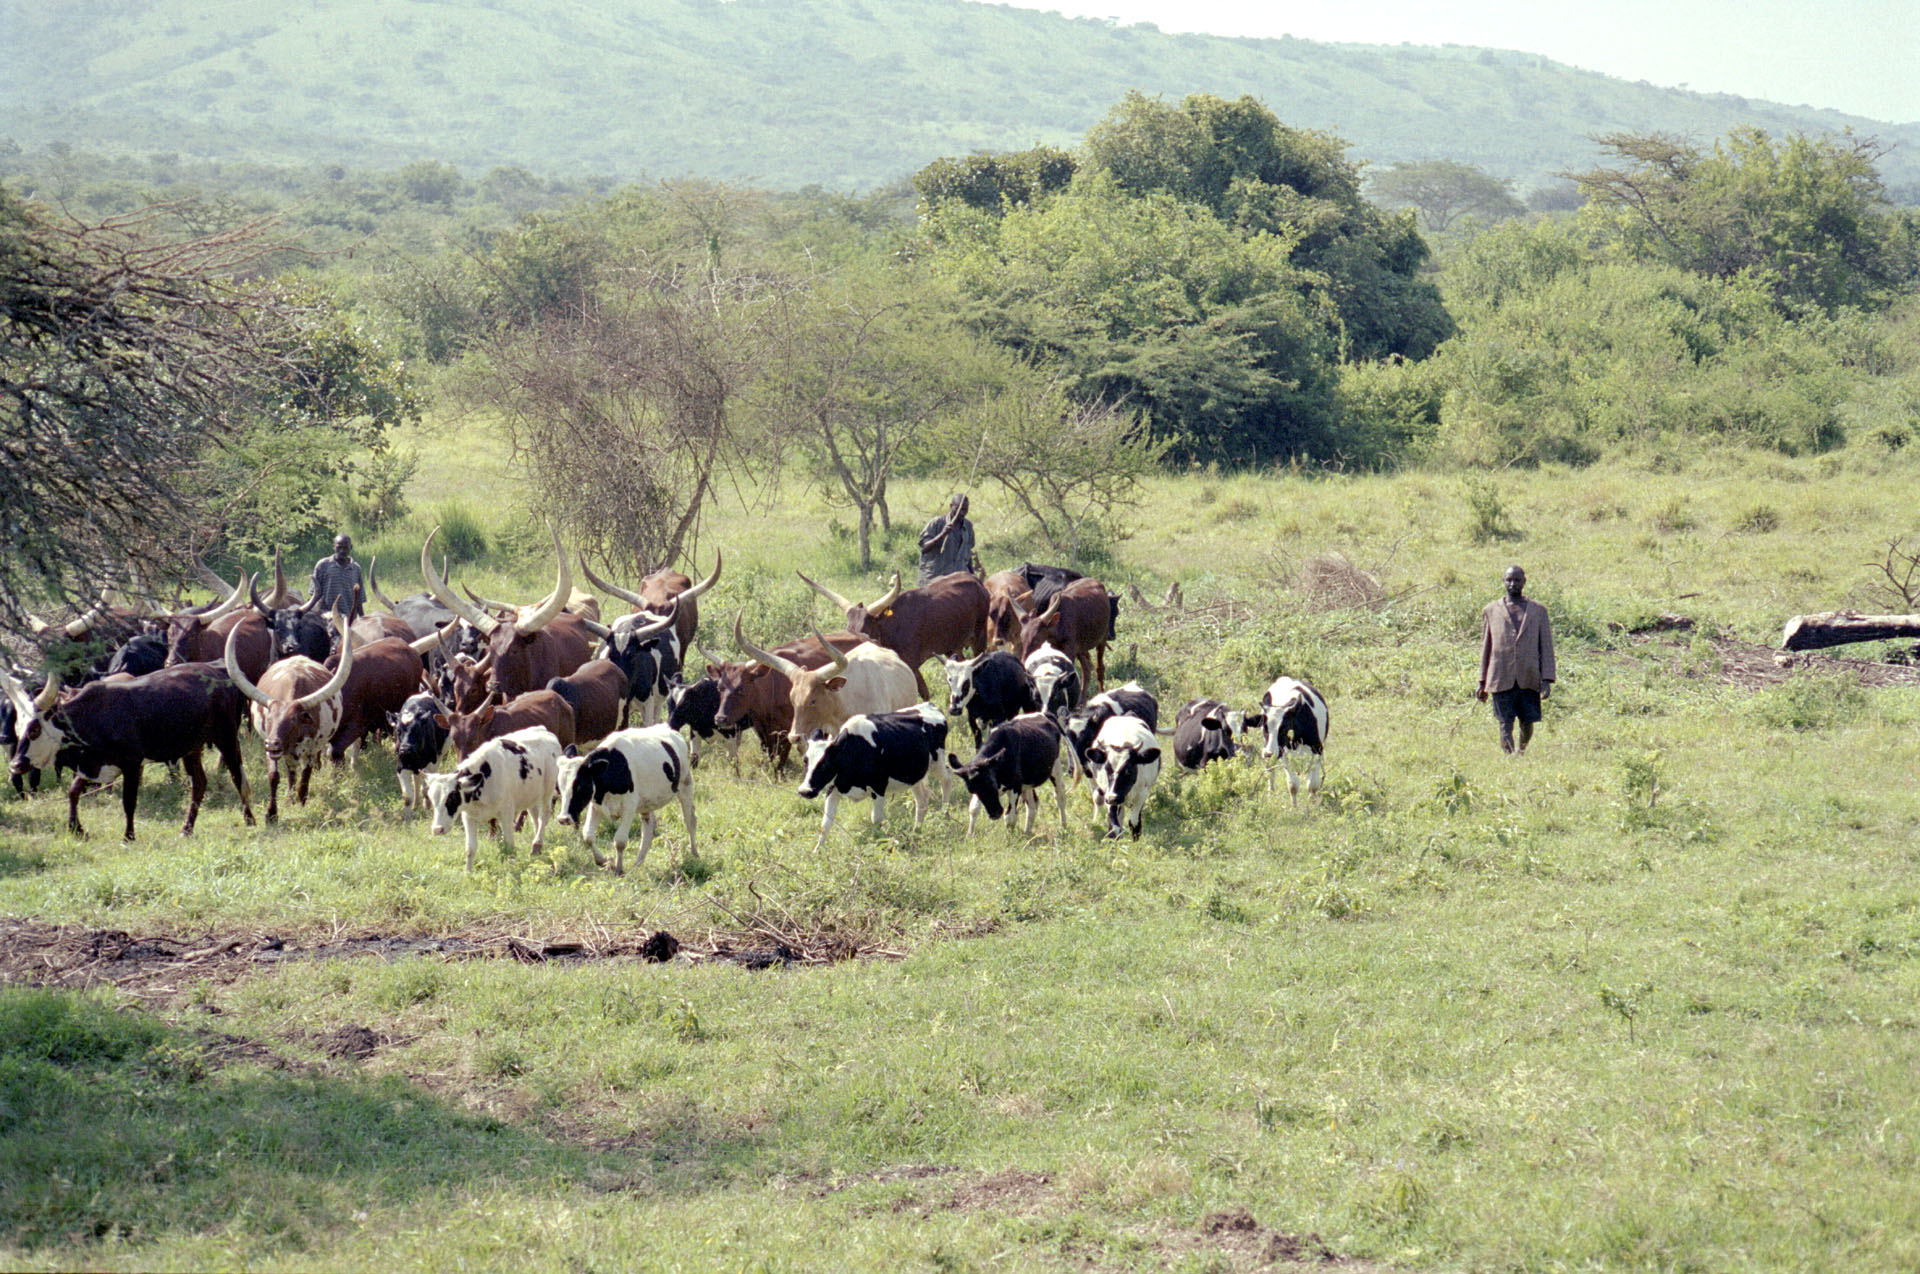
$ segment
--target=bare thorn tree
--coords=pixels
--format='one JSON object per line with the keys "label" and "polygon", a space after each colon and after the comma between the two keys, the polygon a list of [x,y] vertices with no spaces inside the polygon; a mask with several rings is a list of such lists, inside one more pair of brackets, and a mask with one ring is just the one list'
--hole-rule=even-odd
{"label": "bare thorn tree", "polygon": [[1884,578],[1884,582],[1876,581],[1876,585],[1895,607],[1902,607],[1909,611],[1920,610],[1920,548],[1907,548],[1904,535],[1888,540],[1883,558],[1880,562],[1868,564],[1878,567]]}

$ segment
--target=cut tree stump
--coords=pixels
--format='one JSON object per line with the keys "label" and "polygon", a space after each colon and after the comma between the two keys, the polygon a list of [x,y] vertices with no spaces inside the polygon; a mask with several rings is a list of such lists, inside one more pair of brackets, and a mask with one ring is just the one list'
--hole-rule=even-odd
{"label": "cut tree stump", "polygon": [[1920,639],[1920,614],[1894,615],[1861,615],[1848,612],[1832,612],[1797,616],[1788,621],[1783,632],[1782,649],[1792,651],[1819,649],[1839,645],[1872,641]]}

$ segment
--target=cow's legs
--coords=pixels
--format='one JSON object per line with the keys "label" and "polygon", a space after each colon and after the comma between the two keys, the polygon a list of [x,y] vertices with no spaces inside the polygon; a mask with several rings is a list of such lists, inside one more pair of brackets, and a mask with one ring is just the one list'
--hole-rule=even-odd
{"label": "cow's legs", "polygon": [[[1316,794],[1321,790],[1323,781],[1323,759],[1320,753],[1314,753],[1309,772],[1308,792],[1310,797]],[[1525,750],[1523,741],[1521,750]]]}
{"label": "cow's legs", "polygon": [[642,868],[656,834],[658,825],[658,816],[656,811],[649,811],[640,817],[641,835],[640,845],[636,855],[636,872]]}
{"label": "cow's legs", "polygon": [[685,775],[682,780],[679,795],[688,845],[688,856],[694,855],[697,851],[695,846],[696,816],[692,787],[691,775]]}
{"label": "cow's legs", "polygon": [[[624,875],[624,855],[630,840],[631,829],[637,813],[637,807],[630,804],[623,814],[616,828],[614,839],[614,875]],[[643,817],[642,822],[643,843],[650,840],[650,832]],[[645,851],[644,847],[639,858],[644,861]]]}
{"label": "cow's legs", "polygon": [[913,827],[916,832],[922,827],[926,813],[930,803],[930,786],[927,780],[923,779],[921,783],[914,785],[913,792],[915,803],[915,814]]}
{"label": "cow's legs", "polygon": [[244,821],[248,827],[257,824],[251,805],[252,792],[244,773],[237,737],[230,742],[222,741],[215,744],[223,765],[232,780],[242,804]]}
{"label": "cow's legs", "polygon": [[84,836],[84,831],[78,817],[78,805],[81,797],[90,785],[88,780],[77,771],[68,791],[70,806],[68,829],[74,836]]}
{"label": "cow's legs", "polygon": [[461,814],[466,844],[466,872],[471,873],[473,865],[477,841],[477,830],[476,819],[469,813],[463,810]]}
{"label": "cow's legs", "polygon": [[[194,827],[199,809],[207,791],[208,782],[200,751],[192,751],[182,758],[182,764],[188,776],[190,800],[188,811],[181,835],[189,835]],[[129,813],[129,830],[128,839],[132,839],[131,832],[131,813]]]}
{"label": "cow's legs", "polygon": [[836,813],[839,797],[838,792],[830,790],[826,796],[824,804],[824,812],[820,835],[815,847],[815,852],[821,851],[824,847]]}
{"label": "cow's legs", "polygon": [[310,785],[315,763],[310,759],[303,759],[301,766],[296,799],[297,803],[303,807],[307,804]]}
{"label": "cow's legs", "polygon": [[534,827],[533,839],[530,848],[530,855],[542,855],[544,851],[544,834],[550,812],[550,805],[547,800],[536,801],[530,812]]}
{"label": "cow's legs", "polygon": [[269,803],[265,815],[267,823],[272,824],[278,821],[278,809],[277,800],[281,777],[279,762],[274,756],[268,756]]}

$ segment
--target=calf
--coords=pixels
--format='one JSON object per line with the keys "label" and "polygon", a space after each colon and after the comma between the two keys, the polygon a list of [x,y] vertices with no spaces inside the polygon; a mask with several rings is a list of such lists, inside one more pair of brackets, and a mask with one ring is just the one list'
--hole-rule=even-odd
{"label": "calf", "polygon": [[[1074,772],[1073,751],[1067,747],[1057,722],[1035,710],[994,726],[974,758],[963,766],[954,755],[948,754],[948,764],[970,792],[968,835],[973,833],[977,814],[983,810],[994,821],[1004,816],[1003,796],[1010,796],[1013,804],[1027,807],[1026,833],[1033,833],[1039,802],[1038,788],[1045,783],[1053,784],[1063,831],[1066,825],[1065,782]],[[1008,817],[1009,831],[1017,831],[1017,819]]]}
{"label": "calf", "polygon": [[1210,699],[1195,699],[1182,706],[1176,714],[1174,737],[1175,760],[1184,769],[1197,771],[1213,760],[1232,758],[1238,751],[1233,736],[1233,720],[1238,714],[1231,713],[1225,705]]}
{"label": "calf", "polygon": [[986,731],[1023,713],[1040,711],[1042,705],[1035,679],[1013,654],[997,650],[969,660],[944,659],[950,694],[949,714],[957,716],[964,710],[977,750]]}
{"label": "calf", "polygon": [[1102,728],[1110,720],[1119,716],[1130,716],[1144,723],[1150,733],[1158,730],[1158,699],[1133,680],[1121,687],[1095,696],[1065,722],[1064,731],[1080,762],[1086,764],[1089,751]]}
{"label": "calf", "polygon": [[[299,805],[306,803],[312,771],[333,740],[342,718],[341,692],[352,672],[353,651],[344,648],[339,664],[331,674],[322,664],[299,654],[277,660],[255,684],[238,664],[235,634],[230,636],[224,655],[228,678],[252,704],[251,716],[255,731],[263,741],[267,760],[269,796],[266,818],[269,824],[278,820],[277,797],[283,763],[287,767],[290,792]],[[347,633],[346,617],[336,612],[337,625],[344,640]]]}
{"label": "calf", "polygon": [[657,811],[678,798],[688,839],[688,854],[694,853],[696,824],[690,744],[667,724],[620,730],[582,757],[569,748],[559,764],[559,821],[563,826],[580,822],[581,840],[599,867],[607,864],[593,843],[598,824],[608,819],[616,819],[613,872],[624,875],[624,855],[634,818],[641,817],[641,839],[635,867],[642,867],[657,830]]}
{"label": "calf", "polygon": [[597,652],[597,659],[610,661],[620,669],[624,680],[619,708],[620,725],[623,729],[630,720],[632,704],[640,704],[642,724],[653,724],[659,715],[660,708],[680,670],[681,643],[673,630],[678,604],[677,598],[661,617],[645,612],[618,617]]}
{"label": "calf", "polygon": [[703,743],[719,738],[728,751],[733,771],[737,775],[739,771],[739,749],[741,729],[739,725],[721,726],[717,719],[721,696],[720,683],[710,674],[689,685],[675,684],[668,693],[667,725],[672,729],[687,732],[691,747],[691,765],[697,769]]}
{"label": "calf", "polygon": [[872,822],[877,826],[884,824],[886,796],[898,789],[911,789],[915,800],[914,829],[921,827],[929,800],[927,778],[937,772],[945,782],[944,755],[948,725],[945,717],[931,703],[923,702],[902,711],[852,715],[831,738],[821,729],[809,737],[804,776],[797,791],[806,800],[826,794],[824,818],[815,851],[823,849],[842,795],[874,800]]}
{"label": "calf", "polygon": [[408,811],[425,804],[424,772],[437,763],[446,746],[449,732],[439,721],[446,714],[431,694],[421,693],[408,698],[398,711],[388,713],[388,720],[394,734],[398,778],[403,795],[403,808]]}
{"label": "calf", "polygon": [[1082,578],[1063,585],[1043,610],[1028,612],[1022,622],[1020,649],[1023,656],[1031,655],[1044,644],[1050,644],[1078,662],[1083,682],[1096,682],[1104,689],[1105,648],[1113,638],[1116,606],[1104,586],[1097,580]]}
{"label": "calf", "polygon": [[1108,839],[1119,839],[1123,819],[1134,840],[1141,835],[1144,805],[1161,769],[1160,749],[1151,727],[1136,717],[1122,714],[1108,719],[1087,751],[1086,760],[1096,800],[1096,809],[1105,808]]}
{"label": "calf", "polygon": [[1051,645],[1043,645],[1025,659],[1024,666],[1034,680],[1043,711],[1062,723],[1081,706],[1084,689],[1077,667],[1071,658]]}
{"label": "calf", "polygon": [[558,779],[561,743],[549,730],[533,728],[496,738],[482,745],[449,773],[426,775],[427,798],[432,814],[431,834],[446,835],[457,813],[463,822],[466,840],[466,870],[471,873],[479,826],[490,821],[498,825],[504,853],[512,853],[514,825],[522,813],[530,814],[534,825],[533,854],[542,853],[545,827]]}
{"label": "calf", "polygon": [[526,693],[502,704],[490,699],[475,712],[435,718],[446,729],[457,756],[464,759],[486,743],[511,733],[531,728],[544,728],[558,738],[563,746],[573,745],[578,737],[572,706],[561,696],[549,689]]}
{"label": "calf", "polygon": [[[1247,716],[1243,728],[1262,730],[1265,740],[1261,755],[1271,761],[1277,760],[1286,770],[1291,798],[1297,808],[1299,780],[1295,772],[1295,762],[1304,753],[1307,759],[1309,797],[1318,792],[1322,785],[1322,757],[1329,724],[1328,707],[1323,697],[1306,683],[1282,675],[1262,695],[1259,708]],[[1275,787],[1274,767],[1269,767],[1269,791]]]}
{"label": "calf", "polygon": [[574,721],[574,743],[583,745],[597,741],[613,733],[623,722],[629,687],[627,674],[613,661],[603,658],[590,661],[567,676],[554,678],[547,683],[546,689],[560,695],[572,709]]}

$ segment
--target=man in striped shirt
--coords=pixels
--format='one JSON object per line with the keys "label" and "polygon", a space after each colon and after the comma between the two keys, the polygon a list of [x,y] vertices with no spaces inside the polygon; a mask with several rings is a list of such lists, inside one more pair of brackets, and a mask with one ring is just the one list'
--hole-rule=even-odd
{"label": "man in striped shirt", "polygon": [[351,621],[361,617],[364,607],[364,587],[360,565],[351,558],[351,538],[343,533],[335,537],[333,555],[317,560],[312,573],[312,597],[317,604],[315,608],[322,615],[330,615],[337,603]]}

